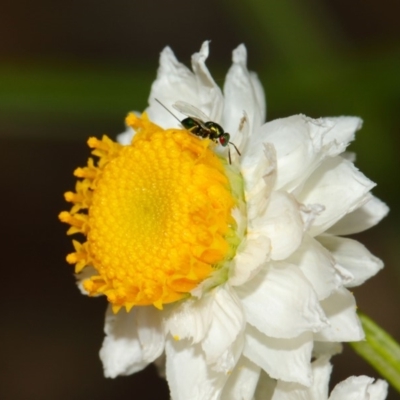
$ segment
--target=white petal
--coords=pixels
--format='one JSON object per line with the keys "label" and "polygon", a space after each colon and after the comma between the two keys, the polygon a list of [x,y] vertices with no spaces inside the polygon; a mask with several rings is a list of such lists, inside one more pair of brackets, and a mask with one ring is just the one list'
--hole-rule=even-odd
{"label": "white petal", "polygon": [[262,84],[260,80],[255,72],[250,72],[251,83],[252,83],[253,88],[257,101],[258,107],[260,111],[260,119],[261,124],[265,123],[266,117],[266,113],[267,109],[265,95],[264,89]]}
{"label": "white petal", "polygon": [[233,372],[230,376],[224,388],[221,398],[221,400],[252,400],[259,378],[261,369],[244,356],[242,356],[238,362]]}
{"label": "white petal", "polygon": [[270,195],[272,191],[276,177],[276,156],[274,148],[268,144],[263,145],[264,151],[259,159],[255,160],[251,157],[247,157],[245,152],[241,158],[241,173],[243,177],[244,185],[245,197],[248,209],[248,214],[249,224],[251,225],[252,220],[258,220],[259,216],[265,213],[266,208],[268,204]]}
{"label": "white petal", "polygon": [[143,359],[142,351],[137,334],[133,313],[126,314],[124,310],[114,316],[110,307],[109,307],[106,315],[105,330],[106,335],[100,353],[100,357],[103,363],[104,376],[114,378],[120,375],[128,375],[139,371],[146,367],[149,362]]}
{"label": "white petal", "polygon": [[[352,273],[348,270],[347,269],[342,267],[340,264],[336,263],[335,264],[335,269],[338,275],[339,277],[340,275],[340,282],[341,280],[343,286],[347,287],[350,283],[354,281],[354,277]],[[322,236],[321,234],[318,238]]]}
{"label": "white petal", "polygon": [[208,55],[208,42],[204,42],[199,52],[192,56],[193,73],[184,65],[178,62],[171,49],[167,47],[163,50],[160,56],[160,65],[156,79],[153,83],[149,99],[149,106],[146,110],[151,121],[165,128],[177,127],[181,127],[179,120],[184,118],[179,113],[177,116],[178,120],[163,108],[156,100],[157,99],[166,107],[172,111],[172,105],[177,101],[184,101],[198,108],[209,117],[212,121],[220,122],[222,115],[223,103],[223,99],[221,91],[212,78],[210,73],[205,65],[205,61]]}
{"label": "white petal", "polygon": [[325,326],[325,318],[316,295],[310,284],[297,267],[283,262],[270,262],[268,268],[263,268],[257,276],[243,285],[236,288],[238,294],[242,301],[247,321],[268,336],[279,338],[292,338],[308,330],[316,332]]}
{"label": "white petal", "polygon": [[120,133],[122,134],[117,135],[117,142],[125,146],[131,144],[132,139],[135,132],[131,127],[127,127],[125,131],[126,132]]}
{"label": "white petal", "polygon": [[164,322],[166,331],[171,333],[173,337],[179,340],[186,339],[192,339],[193,344],[202,341],[208,331],[212,318],[212,305],[213,299],[211,295],[206,295],[198,299],[196,298],[187,299],[176,306],[171,304],[171,310],[169,310]]}
{"label": "white petal", "polygon": [[314,361],[312,364],[313,376],[313,383],[309,390],[311,395],[311,399],[320,400],[328,398],[328,386],[332,370],[332,366],[329,361],[329,356],[322,356]]}
{"label": "white petal", "polygon": [[158,71],[156,80],[153,82],[149,98],[149,106],[146,110],[151,121],[165,128],[177,127],[181,127],[179,122],[159,104],[154,100],[157,99],[163,103],[167,108],[173,110],[171,105],[180,99],[191,103],[197,92],[195,76],[188,68],[177,60],[172,50],[168,46],[160,53],[160,65]]}
{"label": "white petal", "polygon": [[343,351],[343,346],[341,343],[337,342],[326,342],[314,341],[313,353],[313,357],[320,358],[318,357],[325,356],[329,356],[329,357],[334,355],[339,354]]}
{"label": "white petal", "polygon": [[334,157],[336,158],[326,159],[316,171],[312,174],[304,185],[303,189],[297,197],[299,201],[306,205],[311,204],[321,204],[326,208],[315,220],[309,231],[313,237],[325,231],[345,215],[351,212],[366,202],[368,193],[375,184],[367,178],[355,168],[353,164],[340,157]]}
{"label": "white petal", "polygon": [[211,121],[222,123],[223,105],[223,96],[221,90],[215,82],[205,64],[207,58],[209,53],[209,42],[205,41],[202,45],[200,51],[192,55],[192,68],[196,78],[196,85],[198,92],[196,98],[184,100],[199,108],[208,116],[209,116]]}
{"label": "white petal", "polygon": [[315,340],[322,341],[338,342],[357,341],[364,339],[364,333],[360,322],[356,312],[356,306],[354,297],[346,288],[341,288],[330,296],[330,297],[322,301],[321,304],[329,321],[330,326],[315,334]]}
{"label": "white petal", "polygon": [[299,204],[292,195],[284,192],[272,192],[269,203],[264,215],[260,215],[259,218],[252,223],[251,230],[258,231],[269,238],[271,242],[271,258],[274,260],[282,260],[286,258],[296,250],[301,243],[303,235],[303,231],[304,225]]}
{"label": "white petal", "polygon": [[387,395],[388,386],[386,382],[379,380],[374,383],[374,379],[366,376],[360,376],[356,377],[354,376],[349,378],[335,386],[328,400],[384,400]]}
{"label": "white petal", "polygon": [[164,335],[161,328],[160,312],[153,307],[143,307],[143,311],[136,308],[128,313],[122,308],[118,314],[113,314],[111,307],[109,306],[106,314],[105,327],[106,336],[100,351],[100,357],[103,363],[104,371],[105,376],[114,378],[119,375],[128,375],[141,370],[160,356],[164,348]]}
{"label": "white petal", "polygon": [[242,44],[233,51],[233,63],[226,77],[224,87],[225,103],[223,121],[224,129],[232,134],[232,141],[235,142],[235,135],[238,134],[241,119],[246,111],[250,125],[251,130],[260,127],[262,123],[263,111],[260,107],[266,106],[258,103],[260,94],[256,92],[252,84],[253,79],[247,69],[247,55],[245,46]]}
{"label": "white petal", "polygon": [[343,268],[351,273],[353,280],[347,283],[346,286],[349,287],[359,286],[368,279],[376,274],[379,270],[383,268],[383,262],[368,251],[366,247],[357,241],[351,239],[325,235],[322,235],[317,238],[321,244],[327,248],[332,254],[336,262]]}
{"label": "white petal", "polygon": [[335,290],[340,286],[341,282],[334,268],[335,261],[329,252],[314,239],[307,235],[305,235],[301,245],[296,251],[296,252],[289,257],[288,262],[298,266],[304,275],[309,281],[316,292],[319,300],[326,298]]}
{"label": "white petal", "polygon": [[296,115],[290,117],[269,122],[263,126],[257,134],[259,141],[252,139],[250,154],[260,147],[259,140],[273,144],[276,148],[278,165],[278,175],[275,190],[285,190],[292,192],[302,184],[320,164],[324,158],[336,156],[344,150],[348,143],[354,136],[354,130],[358,128],[359,119],[350,117],[312,119],[302,115]]}
{"label": "white petal", "polygon": [[385,381],[378,379],[377,381],[368,387],[368,392],[370,396],[369,400],[382,400],[386,399],[388,392],[388,383]]}
{"label": "white petal", "polygon": [[270,247],[270,241],[268,237],[255,233],[249,232],[246,237],[246,238],[238,249],[231,268],[230,269],[230,277],[228,283],[232,286],[239,286],[243,284],[254,277],[269,259]]}
{"label": "white petal", "polygon": [[166,374],[172,400],[216,400],[220,398],[221,393],[229,375],[212,371],[207,364],[203,353],[199,344],[192,344],[187,340],[176,341],[169,338],[166,342],[166,354],[167,358],[166,367]]}
{"label": "white petal", "polygon": [[[310,399],[307,388],[299,384],[290,383],[282,381],[278,381],[275,390],[272,395],[271,400],[318,400],[316,399]],[[321,398],[320,400],[326,400]]]}
{"label": "white petal", "polygon": [[308,388],[298,384],[278,381],[277,385],[271,400],[326,400],[328,396],[328,386],[331,370],[332,369],[327,357],[324,357],[315,361],[312,366],[313,378],[312,386]]}
{"label": "white petal", "polygon": [[266,373],[262,370],[261,371],[258,385],[257,386],[255,395],[254,400],[268,400],[272,399],[273,394],[275,390],[277,383],[277,381],[273,379]]}
{"label": "white petal", "polygon": [[227,373],[232,371],[241,353],[243,344],[241,338],[241,333],[244,329],[246,323],[240,302],[235,293],[228,285],[224,285],[213,290],[210,294],[213,298],[211,309],[212,317],[210,328],[207,334],[201,344],[206,356],[206,360],[208,364],[214,364],[213,369]]}
{"label": "white petal", "polygon": [[364,231],[374,226],[378,223],[388,214],[389,210],[388,206],[380,200],[370,194],[368,197],[369,200],[359,208],[345,216],[334,225],[328,229],[328,233],[336,235],[348,235]]}
{"label": "white petal", "polygon": [[362,120],[357,117],[350,117],[344,116],[340,117],[336,117],[324,118],[324,120],[330,120],[333,124],[332,128],[328,131],[326,133],[323,138],[323,144],[333,143],[332,142],[336,144],[335,148],[335,152],[330,154],[331,156],[340,154],[344,151],[351,141],[353,141],[355,137],[355,132],[362,128]]}
{"label": "white petal", "polygon": [[[245,143],[245,147],[242,151],[242,155],[240,159],[242,164],[245,160],[248,167],[262,159],[264,151],[264,146],[269,142],[265,139],[266,135],[265,136],[266,127],[270,123],[266,123],[260,127],[256,127],[251,130],[249,140]],[[239,138],[239,134],[236,136]],[[274,145],[270,143],[269,145]],[[249,123],[250,126],[250,120]]]}
{"label": "white petal", "polygon": [[309,387],[312,378],[310,361],[313,344],[312,336],[312,332],[306,332],[294,338],[288,339],[279,339],[266,336],[259,331],[255,327],[247,326],[245,334],[245,346],[243,354],[269,374],[273,378],[287,381],[300,383]]}
{"label": "white petal", "polygon": [[276,150],[277,155],[278,173],[275,190],[286,190],[291,192],[305,180],[309,176],[319,163],[321,158],[322,145],[321,134],[314,134],[310,124],[310,119],[302,115],[296,115],[290,117],[269,122],[262,127],[263,140],[272,143]]}
{"label": "white petal", "polygon": [[139,341],[142,349],[143,358],[151,363],[160,356],[164,350],[165,335],[162,326],[162,315],[161,311],[152,306],[146,307],[138,307],[134,309],[136,316],[136,321]]}
{"label": "white petal", "polygon": [[312,386],[308,388],[298,384],[280,381],[277,382],[276,389],[271,400],[326,400],[328,397],[328,384],[332,368],[327,358],[324,357],[315,361],[312,366],[313,379]]}

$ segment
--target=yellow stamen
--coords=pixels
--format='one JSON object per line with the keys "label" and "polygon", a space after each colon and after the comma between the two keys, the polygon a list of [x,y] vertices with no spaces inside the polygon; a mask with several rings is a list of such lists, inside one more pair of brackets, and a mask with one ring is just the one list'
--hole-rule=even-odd
{"label": "yellow stamen", "polygon": [[99,159],[96,165],[90,158],[87,166],[76,170],[75,175],[84,179],[76,184],[76,192],[67,192],[64,197],[74,205],[70,212],[62,212],[59,219],[71,225],[69,233],[83,233],[86,237],[84,244],[74,241],[75,252],[68,255],[67,261],[74,264],[77,273],[90,264],[98,273],[84,281],[84,288],[92,295],[105,294],[116,312],[123,306],[128,310],[137,305],[152,305],[161,309],[163,305],[181,299],[232,256],[230,240],[233,236],[235,222],[230,213],[235,204],[224,168],[226,161],[220,158],[212,151],[214,143],[207,139],[201,139],[184,130],[176,129],[165,130],[150,122],[144,114],[141,119],[130,113],[126,122],[137,131],[130,146],[122,146],[105,137],[101,140],[90,138],[88,144]]}

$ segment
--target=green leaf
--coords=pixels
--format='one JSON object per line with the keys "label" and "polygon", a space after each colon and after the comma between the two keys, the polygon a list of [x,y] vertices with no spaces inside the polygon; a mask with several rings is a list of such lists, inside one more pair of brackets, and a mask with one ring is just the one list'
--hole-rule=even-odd
{"label": "green leaf", "polygon": [[366,337],[365,341],[356,342],[352,342],[351,345],[356,352],[362,357],[384,377],[396,390],[400,392],[400,345],[385,331],[364,314],[358,313],[365,332]]}

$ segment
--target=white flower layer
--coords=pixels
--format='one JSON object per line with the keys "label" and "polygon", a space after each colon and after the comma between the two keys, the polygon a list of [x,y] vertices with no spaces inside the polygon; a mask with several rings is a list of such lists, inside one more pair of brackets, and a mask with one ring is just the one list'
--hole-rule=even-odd
{"label": "white flower layer", "polygon": [[[323,118],[317,120],[298,115],[265,123],[265,100],[262,86],[256,75],[246,69],[246,48],[242,44],[233,53],[233,64],[227,75],[223,93],[214,81],[205,64],[210,49],[206,41],[192,59],[192,71],[177,61],[170,47],[162,50],[157,78],[152,86],[147,112],[151,120],[165,128],[182,127],[155,99],[159,100],[170,110],[176,101],[185,101],[198,108],[226,130],[242,154],[231,151],[232,161],[240,170],[244,184],[247,213],[246,234],[232,263],[227,281],[209,290],[210,285],[199,286],[190,299],[166,306],[162,311],[149,306],[133,308],[130,313],[107,314],[104,341],[101,356],[107,377],[133,373],[166,354],[166,375],[173,400],[252,399],[261,375],[268,375],[280,381],[273,390],[273,399],[328,399],[326,385],[330,369],[327,361],[311,362],[312,351],[332,354],[341,348],[336,342],[361,340],[364,336],[357,316],[354,297],[346,288],[361,284],[382,268],[382,262],[356,241],[335,236],[362,231],[378,223],[387,214],[387,207],[369,193],[374,184],[355,167],[345,150],[361,125],[361,119],[353,117]],[[330,400],[347,399],[345,391],[371,395],[373,399],[383,399],[384,384],[362,377],[348,379],[332,392]],[[134,133],[131,129],[118,139],[127,144]],[[227,148],[217,148],[222,155],[227,155]]]}

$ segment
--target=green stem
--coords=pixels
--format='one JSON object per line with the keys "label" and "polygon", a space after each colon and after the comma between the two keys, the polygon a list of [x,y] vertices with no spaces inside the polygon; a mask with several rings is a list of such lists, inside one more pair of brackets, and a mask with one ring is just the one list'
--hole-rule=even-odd
{"label": "green stem", "polygon": [[365,341],[355,342],[350,343],[354,350],[372,366],[400,393],[400,346],[392,337],[369,318],[360,312],[359,316],[363,326],[366,336]]}

